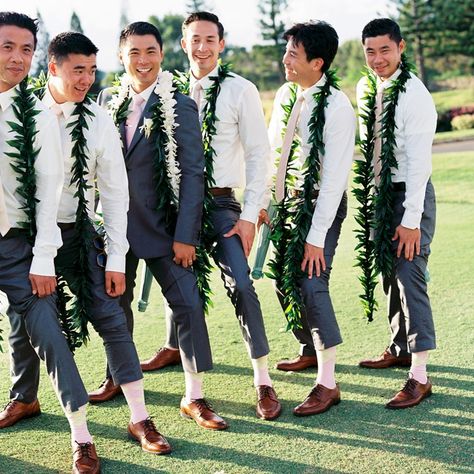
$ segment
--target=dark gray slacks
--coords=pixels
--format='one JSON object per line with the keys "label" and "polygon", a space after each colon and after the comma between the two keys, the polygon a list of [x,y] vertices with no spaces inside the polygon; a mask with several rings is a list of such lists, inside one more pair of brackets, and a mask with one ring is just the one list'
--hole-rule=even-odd
{"label": "dark gray slacks", "polygon": [[[298,284],[303,302],[301,317],[302,327],[292,330],[293,334],[300,344],[300,355],[314,356],[316,350],[324,350],[342,343],[342,339],[329,293],[329,283],[332,264],[341,230],[342,224],[347,214],[347,194],[344,193],[333,222],[327,233],[324,245],[324,253],[326,268],[318,278],[314,273],[312,279],[306,277],[299,280]],[[282,290],[277,288],[276,292],[283,310],[285,306]],[[295,265],[301,265],[301,262],[295,262]]]}
{"label": "dark gray slacks", "polygon": [[[171,309],[172,317],[171,325],[173,326],[178,341],[175,347],[179,347],[183,366],[186,371],[194,373],[212,370],[212,358],[207,328],[202,307],[202,302],[199,296],[195,275],[191,269],[186,269],[174,263],[172,255],[162,257],[145,259],[146,264],[161,287],[164,298]],[[129,333],[133,335],[133,315],[132,306],[137,269],[139,260],[130,249],[127,255],[126,264],[126,290],[120,301],[126,315]]]}
{"label": "dark gray slacks", "polygon": [[[88,257],[91,280],[92,304],[88,311],[90,321],[103,340],[108,360],[112,368],[112,376],[115,384],[123,384],[142,379],[142,375],[136,350],[127,327],[125,315],[119,303],[119,299],[108,296],[105,291],[105,270],[96,264],[98,251],[92,246]],[[39,380],[39,361],[30,343],[21,317],[9,308],[9,313],[12,329],[10,337],[11,357],[11,371],[13,384],[10,393],[11,399],[16,399],[29,402],[36,400]],[[77,267],[75,263],[77,258],[79,241],[74,229],[62,230],[63,245],[59,250],[55,262],[56,270],[63,275],[73,293],[77,290],[75,286],[75,280],[77,276]],[[61,392],[68,392],[61,380],[54,381]],[[56,363],[61,364],[61,358]]]}
{"label": "dark gray slacks", "polygon": [[[432,183],[428,181],[425,194],[424,209],[420,225],[421,235],[421,253],[410,262],[403,257],[396,258],[397,241],[393,242],[394,260],[394,273],[388,278],[383,279],[384,290],[388,297],[388,316],[391,332],[390,352],[397,356],[405,356],[411,353],[435,349],[436,345],[435,331],[430,303],[427,291],[426,272],[431,243],[435,232],[436,210],[435,192]],[[405,192],[401,191],[394,194],[394,217],[392,226],[394,231],[401,221],[405,210],[403,204],[405,197]]]}
{"label": "dark gray slacks", "polygon": [[[214,233],[212,237],[216,241],[215,254],[215,261],[221,271],[221,278],[234,307],[243,338],[249,349],[252,360],[269,354],[269,347],[266,335],[261,307],[250,276],[250,269],[239,237],[235,235],[227,238],[223,235],[232,229],[242,213],[240,205],[233,195],[229,197],[215,197],[215,207],[212,213],[212,218]],[[167,322],[166,346],[176,348],[176,337],[172,326]],[[165,317],[169,317],[170,313],[166,310]]]}
{"label": "dark gray slacks", "polygon": [[[24,374],[29,371],[29,359],[33,361],[32,380],[24,390],[12,390],[10,394],[12,399],[28,403],[36,399],[36,391],[31,389],[31,385],[37,385],[39,374],[39,358],[45,362],[47,370],[62,406],[69,411],[74,411],[88,402],[88,396],[69,348],[59,325],[56,298],[56,294],[41,298],[33,295],[29,277],[32,255],[31,247],[24,236],[6,239],[0,237],[0,290],[6,293],[11,308],[8,312],[12,330],[9,340],[11,346],[12,363],[19,362],[20,375],[13,374],[13,383],[22,386],[25,381]],[[20,356],[25,349],[25,360]]]}

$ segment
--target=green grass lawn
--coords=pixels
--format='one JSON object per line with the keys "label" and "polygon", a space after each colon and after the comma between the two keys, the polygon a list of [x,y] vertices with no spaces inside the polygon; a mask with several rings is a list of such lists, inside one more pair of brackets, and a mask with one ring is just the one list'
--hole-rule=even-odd
{"label": "green grass lawn", "polygon": [[[173,445],[171,456],[160,457],[142,453],[138,445],[126,438],[128,411],[123,398],[88,409],[90,425],[105,473],[283,473],[406,473],[474,472],[474,357],[473,246],[474,212],[474,153],[435,155],[433,179],[438,198],[438,224],[430,265],[430,292],[437,329],[438,349],[432,353],[429,367],[434,389],[433,396],[414,409],[390,412],[382,406],[401,386],[407,373],[402,369],[375,371],[359,369],[356,365],[361,358],[380,354],[389,339],[385,311],[379,311],[374,322],[368,325],[364,320],[357,297],[359,290],[356,271],[353,267],[353,215],[345,222],[332,277],[332,297],[345,342],[338,349],[337,377],[342,391],[342,403],[325,414],[306,418],[295,418],[291,409],[303,400],[313,384],[315,373],[311,370],[300,373],[271,372],[276,389],[283,403],[283,415],[277,420],[268,423],[255,418],[251,369],[231,306],[222,288],[219,277],[214,274],[215,304],[208,321],[215,364],[215,368],[205,379],[206,394],[220,414],[230,422],[230,429],[224,432],[209,432],[180,417],[178,407],[183,391],[183,374],[179,367],[145,375],[146,398],[157,425]],[[41,416],[0,431],[0,474],[70,472],[69,428],[47,378],[43,371],[39,396],[43,412]],[[263,308],[271,350],[270,359],[272,365],[281,358],[296,355],[298,347],[291,335],[283,330],[285,323],[268,279],[255,283]],[[140,357],[149,356],[163,342],[164,327],[161,297],[155,285],[147,313],[136,313],[135,338]],[[94,389],[103,378],[104,354],[100,340],[94,335],[89,345],[77,352],[77,362],[87,388]],[[7,354],[0,354],[0,393],[4,402],[8,400],[9,375]],[[7,331],[7,320],[0,323]],[[383,296],[379,294],[381,305],[384,309]]]}

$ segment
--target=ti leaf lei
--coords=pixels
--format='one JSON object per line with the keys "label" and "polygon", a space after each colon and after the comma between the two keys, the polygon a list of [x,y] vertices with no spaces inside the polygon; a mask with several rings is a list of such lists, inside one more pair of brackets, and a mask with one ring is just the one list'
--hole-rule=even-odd
{"label": "ti leaf lei", "polygon": [[[211,298],[210,277],[212,270],[212,265],[209,256],[213,256],[213,239],[214,235],[211,214],[215,204],[210,189],[215,187],[214,172],[214,158],[216,153],[212,145],[213,138],[216,134],[216,123],[219,119],[216,115],[216,105],[223,81],[228,77],[232,77],[230,69],[232,65],[219,62],[218,75],[208,77],[212,84],[206,91],[206,102],[203,108],[201,128],[205,162],[205,192],[203,205],[202,228],[202,245],[197,248],[197,259],[193,266],[196,275],[198,288],[202,299],[205,313],[207,313],[212,303]],[[175,77],[175,82],[179,91],[188,96],[190,92],[190,74],[178,73]]]}
{"label": "ti leaf lei", "polygon": [[374,311],[379,307],[374,294],[377,283],[377,274],[387,277],[392,273],[394,264],[391,238],[393,234],[392,221],[394,213],[393,204],[393,196],[392,169],[397,169],[398,165],[395,157],[396,140],[395,135],[395,114],[400,93],[405,92],[410,73],[415,70],[414,66],[408,62],[406,56],[402,55],[400,67],[401,73],[384,92],[380,134],[382,141],[380,182],[377,188],[374,183],[374,173],[373,169],[375,136],[374,131],[376,117],[375,108],[377,89],[377,79],[375,73],[367,68],[365,74],[367,81],[367,87],[366,94],[362,99],[365,105],[361,107],[360,116],[366,130],[366,135],[360,144],[362,158],[355,161],[355,171],[356,175],[354,182],[360,186],[352,190],[359,204],[355,218],[359,228],[355,231],[357,241],[356,250],[357,254],[356,263],[363,273],[359,278],[361,282],[363,293],[359,295],[367,320],[372,322]]}
{"label": "ti leaf lei", "polygon": [[[273,259],[269,263],[269,277],[275,279],[277,287],[283,293],[285,315],[288,322],[287,329],[294,329],[301,326],[301,319],[302,299],[298,282],[306,276],[300,267],[304,253],[304,246],[311,224],[314,211],[313,196],[314,187],[320,180],[320,156],[324,155],[325,149],[323,134],[325,123],[325,109],[328,103],[328,98],[332,93],[331,88],[339,89],[338,79],[334,71],[328,69],[326,73],[326,83],[312,95],[315,104],[308,123],[310,151],[304,162],[302,169],[304,176],[302,192],[294,198],[286,193],[284,199],[276,205],[276,215],[272,224],[273,229],[270,237],[275,250]],[[299,140],[296,136],[292,143],[290,152],[285,180],[285,188],[295,187],[295,178],[290,173],[297,168],[297,155],[295,151],[301,145]],[[292,109],[297,99],[297,88],[296,84],[290,84],[290,102],[282,105],[284,112],[283,122],[284,126],[283,135],[284,135]]]}

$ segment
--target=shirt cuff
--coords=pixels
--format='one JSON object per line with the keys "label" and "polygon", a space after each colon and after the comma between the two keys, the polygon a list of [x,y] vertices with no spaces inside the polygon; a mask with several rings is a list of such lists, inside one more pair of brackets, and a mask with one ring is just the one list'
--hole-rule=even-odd
{"label": "shirt cuff", "polygon": [[45,257],[33,256],[31,265],[30,270],[30,274],[46,276],[55,276],[54,258]]}
{"label": "shirt cuff", "polygon": [[308,234],[307,239],[306,237],[306,242],[312,245],[317,247],[324,248],[326,233],[319,231],[311,229]]}
{"label": "shirt cuff", "polygon": [[401,223],[402,226],[407,228],[409,229],[413,229],[420,228],[420,225],[422,214],[417,212],[413,212],[405,211]]}
{"label": "shirt cuff", "polygon": [[255,224],[257,223],[260,210],[254,207],[249,206],[245,206],[241,214],[240,215],[239,219],[247,221],[252,223]]}
{"label": "shirt cuff", "polygon": [[108,255],[107,257],[107,261],[105,271],[110,271],[114,272],[125,273],[125,256],[117,255]]}

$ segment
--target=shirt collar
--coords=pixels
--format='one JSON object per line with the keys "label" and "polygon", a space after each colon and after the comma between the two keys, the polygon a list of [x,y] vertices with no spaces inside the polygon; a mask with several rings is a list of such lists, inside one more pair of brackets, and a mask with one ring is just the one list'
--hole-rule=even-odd
{"label": "shirt collar", "polygon": [[190,90],[193,90],[196,84],[200,82],[200,84],[204,90],[210,87],[212,80],[209,78],[218,76],[218,71],[219,65],[215,65],[217,66],[210,72],[205,76],[200,79],[195,78],[195,77],[192,73],[192,71],[190,71]]}
{"label": "shirt collar", "polygon": [[391,83],[398,78],[401,73],[401,69],[399,67],[390,77],[383,81],[382,82],[378,76],[377,77],[377,88],[378,90],[382,90],[391,86]]}
{"label": "shirt collar", "polygon": [[12,103],[17,93],[17,87],[19,86],[15,86],[4,92],[0,93],[0,110],[5,112]]}
{"label": "shirt collar", "polygon": [[306,102],[312,100],[312,96],[316,93],[318,89],[324,86],[327,80],[326,76],[324,73],[319,80],[319,81],[310,87],[304,90],[301,89],[301,87],[298,87],[297,95],[299,98],[301,95]]}
{"label": "shirt collar", "polygon": [[158,79],[159,76],[157,76],[156,80],[149,86],[144,90],[139,93],[135,92],[133,88],[134,87],[130,87],[130,98],[132,98],[136,95],[140,95],[143,99],[145,104],[147,103],[156,86]]}
{"label": "shirt collar", "polygon": [[66,120],[72,115],[77,104],[73,102],[65,102],[60,104],[56,102],[52,95],[48,84],[45,89],[45,93],[42,100],[43,104],[46,105],[50,110],[54,106],[58,106],[61,110]]}

